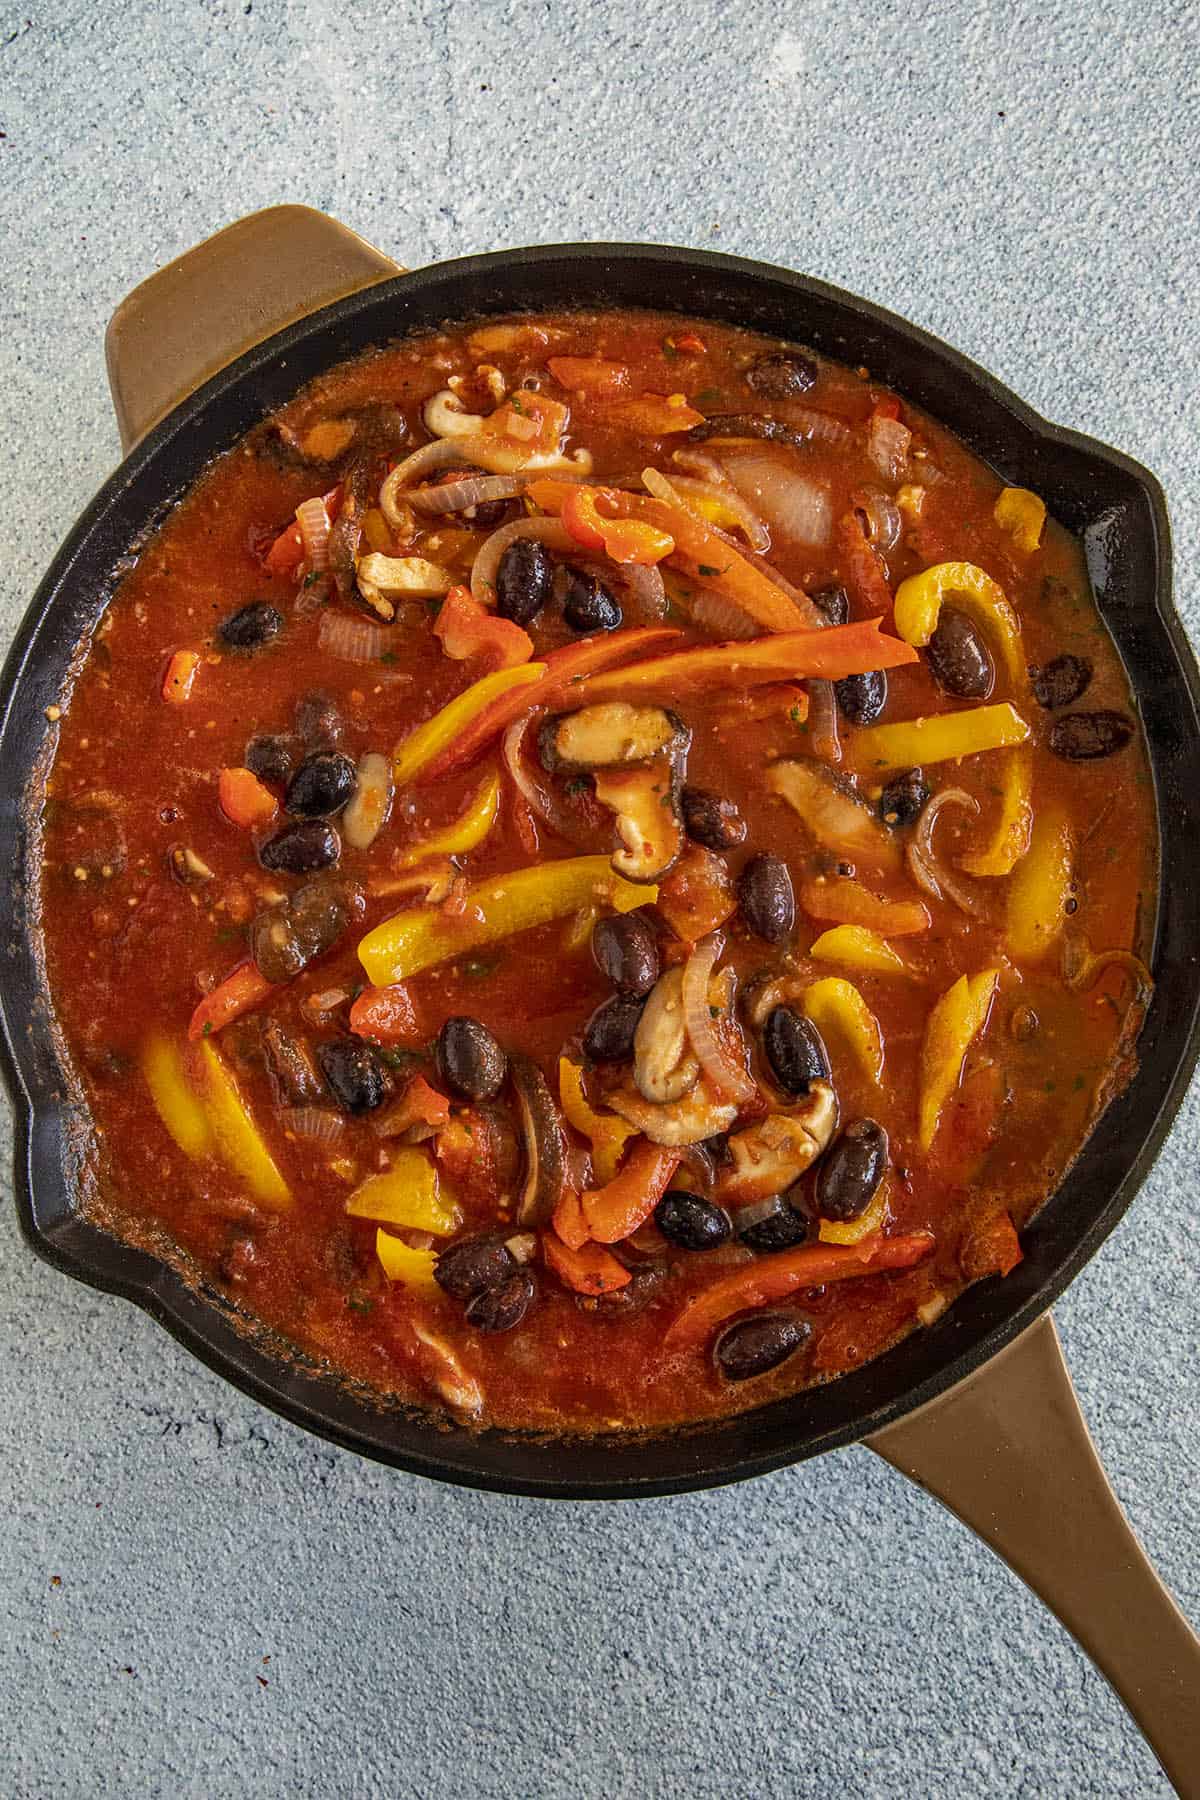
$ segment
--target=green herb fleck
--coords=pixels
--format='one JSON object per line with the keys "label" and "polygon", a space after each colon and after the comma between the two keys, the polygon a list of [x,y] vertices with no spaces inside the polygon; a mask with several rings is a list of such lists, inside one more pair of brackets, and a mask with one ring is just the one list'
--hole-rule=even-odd
{"label": "green herb fleck", "polygon": [[1044,1091],[1048,1094],[1055,1093],[1057,1084],[1054,1080],[1047,1080],[1044,1084]]}
{"label": "green herb fleck", "polygon": [[661,346],[663,355],[669,359],[674,359],[678,357],[680,353],[674,339],[669,336],[665,336],[662,340]]}
{"label": "green herb fleck", "polygon": [[722,572],[716,567],[711,565],[699,564],[698,571],[700,575],[707,578],[717,576]]}
{"label": "green herb fleck", "polygon": [[721,1011],[720,1007],[712,1005],[709,1006],[710,1018],[715,1019],[720,1017]]}
{"label": "green herb fleck", "polygon": [[350,1310],[361,1315],[367,1315],[373,1311],[375,1302],[371,1297],[352,1291],[347,1297],[347,1305]]}
{"label": "green herb fleck", "polygon": [[514,392],[510,397],[510,403],[512,410],[520,416],[524,416],[524,410],[520,402],[518,395]]}
{"label": "green herb fleck", "polygon": [[1086,1086],[1085,1077],[1081,1074],[1077,1074],[1074,1080],[1073,1087],[1075,1092],[1080,1092],[1084,1090]]}
{"label": "green herb fleck", "polygon": [[441,610],[444,602],[442,597],[427,599],[427,605],[432,617],[437,617]]}
{"label": "green herb fleck", "polygon": [[211,1021],[205,1021],[202,1030],[202,1036],[206,1038],[212,1034],[213,1026]]}
{"label": "green herb fleck", "polygon": [[419,1053],[394,1047],[376,1046],[376,1054],[385,1065],[396,1072],[407,1069],[425,1060]]}
{"label": "green herb fleck", "polygon": [[307,574],[304,578],[302,584],[304,589],[310,588],[323,578],[320,571],[314,571]]}
{"label": "green herb fleck", "polygon": [[585,775],[578,775],[573,777],[564,785],[564,795],[571,798],[589,790],[589,778]]}
{"label": "green herb fleck", "polygon": [[220,945],[224,945],[242,942],[244,938],[244,931],[242,927],[231,924],[224,924],[215,931],[215,942]]}
{"label": "green herb fleck", "polygon": [[789,708],[788,716],[792,723],[798,727],[802,727],[806,724],[805,717],[797,703]]}
{"label": "green herb fleck", "polygon": [[721,389],[710,387],[702,390],[693,397],[693,404],[700,408],[717,405],[721,403],[723,397]]}
{"label": "green herb fleck", "polygon": [[394,665],[399,662],[399,658],[394,651],[388,650],[382,653],[379,659],[382,664],[389,665]]}

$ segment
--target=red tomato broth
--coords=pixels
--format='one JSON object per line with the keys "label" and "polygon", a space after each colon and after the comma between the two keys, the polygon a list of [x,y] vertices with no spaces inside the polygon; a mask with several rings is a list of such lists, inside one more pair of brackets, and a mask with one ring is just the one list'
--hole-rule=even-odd
{"label": "red tomato broth", "polygon": [[[487,1421],[542,1430],[650,1427],[739,1410],[846,1371],[896,1340],[963,1287],[960,1256],[974,1222],[1006,1210],[1022,1228],[1071,1163],[1104,1103],[1133,1070],[1118,975],[1073,994],[1061,980],[1057,953],[1035,968],[1006,961],[1003,900],[981,921],[928,897],[929,932],[895,940],[912,980],[807,961],[807,948],[828,925],[799,913],[790,949],[807,978],[845,974],[878,1018],[887,1056],[879,1088],[838,1044],[829,1044],[842,1118],[878,1117],[891,1139],[887,1232],[933,1231],[935,1252],[912,1269],[850,1280],[794,1296],[814,1328],[809,1350],[748,1383],[729,1384],[693,1349],[663,1353],[662,1330],[688,1298],[755,1254],[738,1243],[702,1255],[672,1250],[650,1224],[639,1235],[668,1265],[660,1291],[638,1314],[568,1294],[537,1260],[539,1296],[515,1331],[489,1336],[465,1326],[460,1302],[387,1282],[374,1256],[375,1223],[345,1216],[346,1197],[391,1154],[367,1119],[348,1118],[330,1144],[298,1138],[275,1106],[252,1016],[227,1027],[216,1040],[295,1198],[290,1210],[268,1215],[220,1161],[183,1155],[153,1109],[137,1064],[149,1028],[181,1037],[198,999],[245,956],[249,919],[297,883],[259,866],[252,837],[220,812],[219,771],[240,766],[252,735],[290,730],[295,697],[318,688],[337,700],[347,755],[390,750],[487,669],[443,655],[426,604],[399,607],[382,663],[338,663],[318,648],[319,614],[294,611],[295,580],[264,573],[260,554],[302,500],[332,488],[335,474],[289,457],[266,426],[215,464],[141,553],[100,623],[62,725],[48,795],[42,881],[48,970],[59,1020],[95,1124],[102,1181],[86,1203],[118,1233],[156,1233],[248,1313],[339,1372],[421,1404],[436,1404],[410,1323],[426,1319],[482,1387]],[[598,479],[634,478],[647,463],[667,470],[684,436],[642,440],[610,422],[604,398],[560,392],[546,372],[547,355],[588,355],[627,365],[634,393],[685,394],[701,412],[788,415],[792,402],[763,400],[746,385],[744,366],[773,344],[735,329],[699,321],[705,352],[666,353],[662,344],[686,329],[674,317],[558,315],[505,351],[472,352],[470,326],[374,353],[319,378],[276,418],[289,440],[363,405],[398,406],[421,443],[420,404],[458,373],[467,407],[493,408],[477,364],[498,364],[510,389],[531,377],[572,406],[567,446],[591,450]],[[891,589],[935,560],[972,561],[998,581],[1018,614],[1030,666],[1071,650],[1095,666],[1083,706],[1130,711],[1126,676],[1094,608],[1077,543],[1048,518],[1041,548],[1023,555],[991,515],[1002,483],[950,435],[903,402],[901,415],[938,478],[885,564]],[[1063,806],[1077,830],[1072,926],[1096,949],[1142,949],[1156,875],[1152,796],[1141,737],[1103,762],[1059,762],[1045,746],[1054,718],[1026,699],[1017,706],[1034,733],[1034,807]],[[571,921],[557,920],[421,973],[407,984],[429,1040],[448,1015],[467,1012],[538,1063],[556,1094],[558,1058],[609,991],[587,948],[563,949]],[[748,828],[744,843],[722,854],[732,877],[763,848],[786,858],[795,884],[833,868],[787,805],[761,784],[768,758],[809,754],[807,723],[780,716],[740,718],[737,692],[701,689],[677,700],[692,733],[687,781],[735,797]],[[916,1142],[920,1044],[929,1008],[960,974],[1004,970],[987,1028],[968,1048],[961,1082],[929,1155]],[[864,486],[880,487],[860,430],[885,391],[862,374],[820,360],[817,384],[795,400],[857,428],[848,449],[751,447],[826,481],[836,521]],[[457,819],[500,758],[496,742],[468,766],[398,793],[389,823],[367,852],[344,847],[338,874],[352,881],[391,880],[390,857]],[[361,989],[360,937],[419,897],[368,899],[365,920],[267,1002],[269,1015],[306,1042],[344,1031],[348,1000],[317,1030],[304,1007],[317,994]],[[978,822],[947,814],[936,835],[943,860],[984,842],[997,800],[994,752],[927,769],[932,787],[961,786],[981,803]],[[459,860],[469,882],[529,864],[505,773],[499,817],[485,841]],[[921,661],[890,671],[884,722],[959,709]],[[252,655],[223,650],[213,632],[237,608],[265,597],[286,616],[281,638]],[[806,593],[846,578],[836,543],[806,548],[776,536],[768,560]],[[507,1196],[497,1203],[482,1146],[480,1179],[456,1184],[466,1231],[516,1227]],[[746,983],[781,957],[733,920],[723,961]],[[189,700],[165,705],[160,689],[170,656],[187,647],[202,653]],[[529,629],[536,658],[576,638],[552,604]],[[201,886],[183,887],[168,874],[168,852],[182,844],[213,872]],[[863,867],[858,876],[875,894],[912,898],[912,880]],[[397,1056],[397,1093],[411,1068],[443,1088],[429,1061]],[[539,824],[542,853],[556,858],[580,853]],[[985,1072],[1001,1068],[999,1119],[991,1119]],[[1034,1037],[1012,1035],[1018,1006],[1038,1015]],[[585,794],[576,800],[583,821],[609,819]],[[421,541],[464,520],[423,520]],[[681,647],[706,637],[675,615]],[[874,802],[882,782],[862,770],[859,790]],[[857,728],[840,721],[848,753]],[[979,883],[1002,897],[1007,879]]]}

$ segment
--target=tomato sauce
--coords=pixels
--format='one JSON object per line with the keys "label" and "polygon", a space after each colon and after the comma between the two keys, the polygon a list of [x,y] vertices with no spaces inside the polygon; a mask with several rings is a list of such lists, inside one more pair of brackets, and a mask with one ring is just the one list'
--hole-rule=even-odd
{"label": "tomato sauce", "polygon": [[[109,1229],[155,1248],[336,1376],[471,1420],[544,1430],[637,1429],[728,1413],[846,1372],[939,1315],[970,1279],[998,1277],[1019,1255],[1019,1234],[1061,1179],[1105,1104],[1131,1075],[1157,869],[1152,787],[1123,668],[1095,608],[1078,544],[1028,496],[1001,504],[1002,481],[936,423],[859,371],[724,325],[637,313],[570,313],[414,337],[330,371],[213,465],[139,554],[97,627],[66,707],[45,802],[41,894],[52,1001],[95,1134],[83,1204]],[[709,1014],[746,1097],[669,1178],[726,1218],[724,1241],[702,1252],[668,1240],[651,1205],[630,1235],[586,1245],[625,1280],[613,1293],[574,1292],[559,1271],[555,1200],[600,1191],[599,1150],[561,1114],[562,1059],[575,1066],[593,1114],[639,1098],[628,1058],[597,1062],[580,1048],[590,1015],[614,993],[590,950],[596,918],[615,916],[613,879],[553,917],[446,956],[395,983],[396,1029],[354,1031],[367,975],[357,947],[389,919],[428,906],[453,932],[489,877],[619,849],[602,769],[546,765],[546,721],[613,701],[671,712],[687,739],[663,764],[664,829],[675,829],[681,780],[734,806],[745,834],[716,850],[681,838],[682,859],[642,890],[660,975],[684,967],[715,916],[721,939]],[[340,808],[326,812],[347,913],[337,940],[234,1017],[186,1036],[196,1008],[263,946],[254,922],[316,877],[264,865],[263,846],[288,824],[279,770],[238,785],[252,739],[279,739],[295,767],[315,754],[384,759],[514,651],[495,635],[496,584],[470,612],[471,566],[500,523],[561,513],[568,550],[545,534],[557,585],[525,625],[534,659],[646,627],[663,638],[536,707],[519,754],[544,816],[514,784],[499,731],[436,780],[399,780],[383,828],[357,848]],[[935,641],[888,669],[882,709],[860,670],[837,690],[781,667],[754,685],[739,674],[739,653],[773,635],[731,592],[732,552],[807,630],[843,609],[895,638],[931,588],[901,590],[932,567],[967,564],[986,581],[972,598],[960,573],[945,586]],[[787,1093],[764,1054],[762,1030],[777,1005],[816,1028],[840,1122],[780,1200],[737,1192],[730,1143],[767,1119],[807,1116],[813,1090]],[[913,1240],[911,1265],[818,1280],[742,1295],[717,1324],[783,1316],[799,1347],[755,1375],[713,1361],[715,1332],[670,1334],[693,1297],[832,1245],[842,1254],[865,1215],[863,1244]],[[452,1088],[434,1042],[453,1016],[468,1016],[545,1077],[561,1158],[521,1216],[530,1156],[512,1075],[482,1100]],[[876,729],[1009,706],[1023,737],[934,762],[876,753]],[[429,1278],[436,1256],[483,1233],[501,1242],[526,1308],[512,1327]],[[886,1169],[865,1210],[840,1223],[822,1212],[822,1177],[848,1123],[882,1127]],[[480,454],[512,495],[441,515],[413,508],[399,485],[388,520],[379,488],[422,445],[444,443],[407,489],[462,482]],[[418,1166],[452,1229],[346,1211],[372,1177]],[[743,869],[764,853],[787,866],[795,922],[772,942],[748,922]],[[924,912],[925,928],[820,946],[860,892]],[[653,658],[728,641],[726,676],[639,688],[632,675]],[[332,1043],[366,1045],[381,1104],[349,1112],[318,1051]],[[955,788],[922,841],[916,817],[884,819],[888,782],[917,765],[916,804]],[[425,858],[418,849],[478,806],[492,780],[496,814],[469,849]],[[958,1042],[944,999],[962,976],[986,980],[981,1021]],[[434,566],[432,595],[372,583],[370,556]],[[392,1136],[378,1129],[420,1077],[445,1104]],[[263,601],[282,619],[272,636],[238,647],[222,623]],[[308,1073],[287,1093],[266,1032],[298,1047]],[[329,543],[293,532],[295,509],[323,495]],[[455,658],[433,630],[458,607],[476,651]],[[613,561],[604,536],[627,510],[641,562]],[[1007,870],[971,872],[998,844],[1003,808],[1014,813]],[[297,701],[318,693],[330,703],[325,737],[297,723]],[[755,1248],[746,1210],[781,1223],[785,1248]],[[797,762],[807,785],[803,808],[781,795],[775,771]],[[687,508],[721,562],[685,551]],[[185,698],[164,698],[164,680],[187,652]],[[688,884],[704,916],[692,935],[680,903]],[[991,689],[968,689],[981,641]],[[681,484],[654,502],[644,469]],[[408,1254],[408,1277],[384,1266],[389,1242]],[[573,603],[602,623],[572,630]]]}

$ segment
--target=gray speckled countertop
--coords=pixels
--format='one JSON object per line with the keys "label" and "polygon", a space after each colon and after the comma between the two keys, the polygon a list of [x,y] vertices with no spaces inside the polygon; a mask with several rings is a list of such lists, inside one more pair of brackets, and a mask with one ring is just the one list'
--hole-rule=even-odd
{"label": "gray speckled countertop", "polygon": [[[457,1492],[387,1472],[316,1442],[226,1388],[130,1306],[70,1284],[33,1259],[0,1213],[0,1789],[11,1795],[415,1795],[1149,1795],[1167,1791],[1153,1759],[1105,1684],[1040,1605],[945,1513],[860,1449],[717,1494],[581,1509]],[[154,267],[242,212],[290,198],[330,210],[409,265],[515,243],[613,236],[719,247],[790,264],[877,299],[951,340],[1052,417],[1122,446],[1160,475],[1174,511],[1181,605],[1200,624],[1195,420],[1197,179],[1200,151],[1197,9],[1183,0],[843,5],[697,2],[683,12],[628,4],[221,0],[116,6],[26,0],[0,7],[0,494],[0,622],[11,633],[50,553],[118,455],[103,373],[102,326],[124,292]],[[1122,1501],[1185,1608],[1200,1617],[1196,1091],[1134,1210],[1056,1310],[1083,1404]]]}

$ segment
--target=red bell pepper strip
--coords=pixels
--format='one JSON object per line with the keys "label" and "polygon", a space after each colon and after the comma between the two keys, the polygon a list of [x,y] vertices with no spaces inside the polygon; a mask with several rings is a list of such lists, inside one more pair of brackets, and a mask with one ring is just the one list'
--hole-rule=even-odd
{"label": "red bell pepper strip", "polygon": [[917,660],[916,652],[901,639],[881,634],[877,618],[817,632],[799,631],[685,650],[593,676],[580,683],[571,697],[576,704],[638,695],[659,688],[674,696],[683,689],[717,685],[723,689],[777,681],[784,677],[838,679],[848,675],[901,666]]}
{"label": "red bell pepper strip", "polygon": [[188,1027],[188,1039],[193,1040],[214,1034],[236,1018],[260,1005],[272,991],[274,985],[263,977],[254,963],[247,960],[239,965],[202,1000],[195,1009]]}
{"label": "red bell pepper strip", "polygon": [[553,652],[545,658],[546,672],[539,680],[497,696],[459,735],[456,740],[414,775],[418,783],[423,785],[442,779],[448,772],[471,763],[519,714],[558,698],[563,689],[611,663],[658,646],[681,635],[678,631],[663,626],[624,630],[586,639]]}
{"label": "red bell pepper strip", "polygon": [[589,1240],[590,1234],[579,1196],[573,1189],[567,1187],[555,1208],[552,1217],[553,1230],[565,1245],[572,1250],[580,1250]]}
{"label": "red bell pepper strip", "polygon": [[229,767],[221,769],[218,781],[218,799],[221,810],[229,821],[242,829],[249,830],[271,824],[278,811],[278,801],[248,768],[241,767]]}
{"label": "red bell pepper strip", "polygon": [[366,987],[352,1005],[348,1020],[350,1033],[385,1046],[416,1047],[424,1043],[428,1034],[421,1027],[410,992],[403,983],[382,987]]}
{"label": "red bell pepper strip", "polygon": [[595,1297],[618,1290],[628,1284],[631,1278],[630,1272],[601,1244],[589,1242],[576,1250],[562,1242],[553,1231],[542,1235],[542,1252],[546,1263],[567,1287],[580,1294]]}
{"label": "red bell pepper strip", "polygon": [[586,1192],[581,1197],[581,1208],[591,1237],[598,1242],[613,1243],[627,1238],[645,1222],[666,1190],[681,1160],[679,1152],[662,1148],[645,1139],[631,1151],[616,1176],[602,1188]]}
{"label": "red bell pepper strip", "polygon": [[800,1289],[914,1265],[927,1257],[936,1243],[932,1233],[920,1231],[888,1238],[876,1233],[851,1246],[812,1244],[758,1259],[733,1271],[696,1295],[669,1326],[662,1341],[668,1346],[683,1347],[702,1344],[716,1326],[737,1312],[783,1299]]}
{"label": "red bell pepper strip", "polygon": [[572,488],[563,498],[560,517],[571,537],[585,549],[608,556],[617,563],[649,566],[659,563],[675,549],[674,539],[670,533],[643,521],[605,517],[599,510],[599,502],[616,505],[613,490],[580,485]]}
{"label": "red bell pepper strip", "polygon": [[430,1085],[423,1077],[418,1075],[410,1081],[401,1098],[389,1111],[387,1120],[390,1134],[396,1134],[417,1123],[440,1127],[447,1125],[450,1118],[450,1104],[448,1098]]}
{"label": "red bell pepper strip", "polygon": [[487,656],[493,668],[510,668],[529,661],[533,653],[532,639],[521,626],[486,610],[475,601],[468,587],[456,584],[446,594],[433,626],[433,632],[450,658],[461,661],[478,654]]}
{"label": "red bell pepper strip", "polygon": [[889,614],[893,604],[893,596],[882,559],[868,540],[858,512],[852,511],[839,520],[836,535],[843,574],[852,596],[861,607],[873,613]]}

